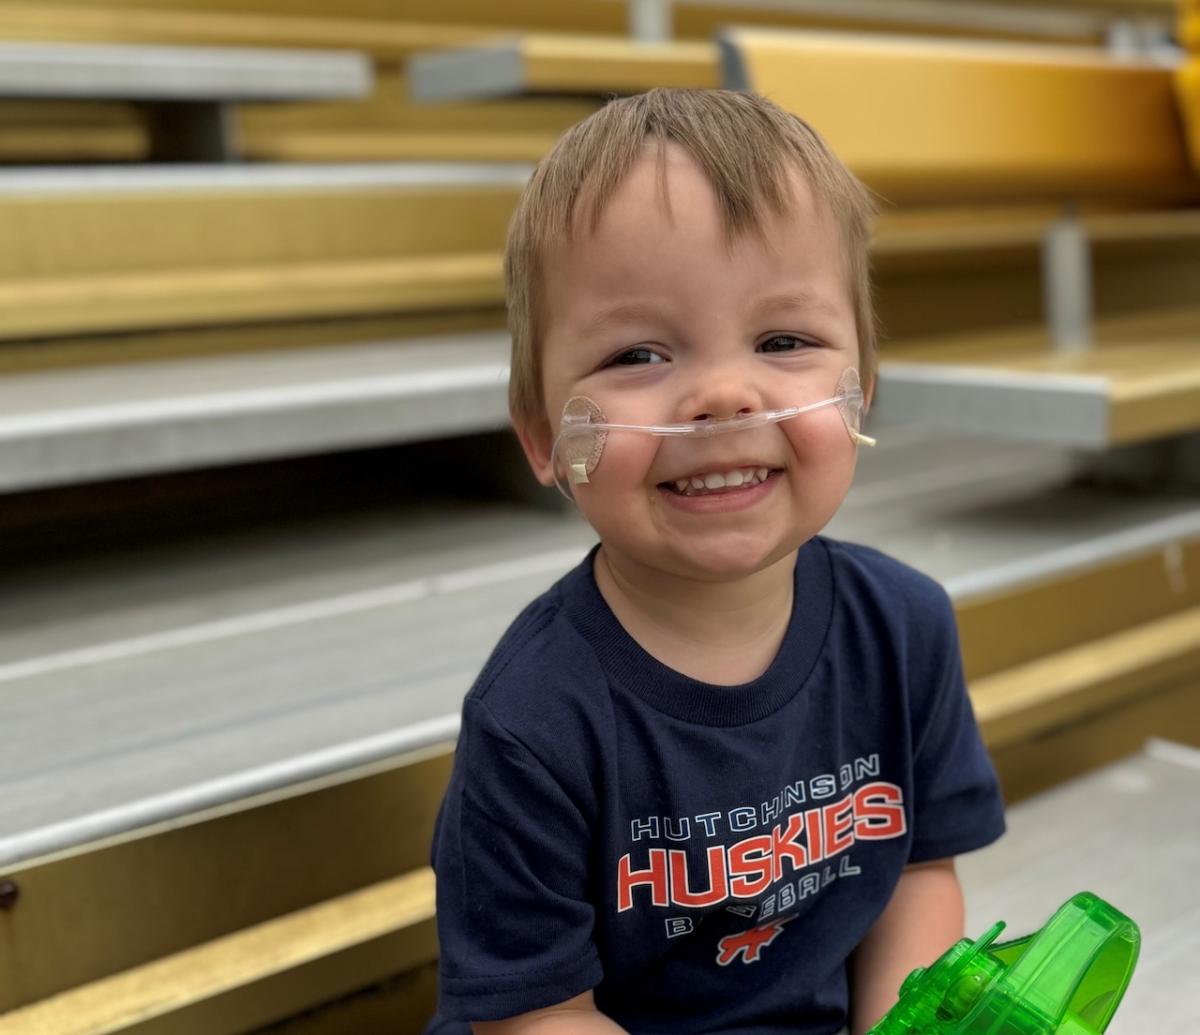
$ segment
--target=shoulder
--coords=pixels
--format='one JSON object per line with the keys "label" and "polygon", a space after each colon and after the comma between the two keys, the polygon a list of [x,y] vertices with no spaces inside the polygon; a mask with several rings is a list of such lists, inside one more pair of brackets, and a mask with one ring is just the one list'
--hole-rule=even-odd
{"label": "shoulder", "polygon": [[555,755],[568,741],[578,743],[577,732],[602,720],[607,684],[606,675],[593,650],[569,616],[574,595],[580,592],[579,582],[589,576],[591,556],[526,606],[503,634],[464,700],[464,724],[479,714],[540,755]]}
{"label": "shoulder", "polygon": [[950,600],[944,587],[928,575],[872,547],[822,537],[822,541],[828,550],[836,587],[846,596],[879,599],[892,608],[899,608],[906,616],[917,618],[944,616],[951,609]]}
{"label": "shoulder", "polygon": [[958,633],[952,601],[944,587],[928,575],[872,547],[823,538],[830,557],[834,586],[835,608],[842,620],[834,626],[845,633],[858,648],[895,654],[906,668],[958,653]]}

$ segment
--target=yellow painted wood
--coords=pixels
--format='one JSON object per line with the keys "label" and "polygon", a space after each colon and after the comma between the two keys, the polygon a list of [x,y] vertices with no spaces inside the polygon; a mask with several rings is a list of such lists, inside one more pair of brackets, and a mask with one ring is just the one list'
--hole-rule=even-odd
{"label": "yellow painted wood", "polygon": [[200,4],[172,7],[77,3],[0,2],[0,38],[14,40],[282,47],[359,50],[386,59],[402,58],[416,51],[462,45],[495,35],[494,27],[453,25],[436,22],[402,21],[382,16],[372,19],[339,17],[336,5],[327,5],[324,14],[305,16],[296,11],[271,14],[239,8],[220,10]]}
{"label": "yellow painted wood", "polygon": [[1178,31],[1180,44],[1186,49],[1194,53],[1200,51],[1200,9],[1184,12],[1180,18]]}
{"label": "yellow painted wood", "polygon": [[1191,308],[1160,313],[1138,314],[1100,320],[1095,325],[1096,342],[1093,348],[1075,353],[1054,350],[1041,327],[951,337],[921,344],[911,343],[886,353],[884,359],[1021,374],[1055,373],[1102,379],[1108,407],[1108,445],[1116,446],[1194,430],[1200,427],[1200,310]]}
{"label": "yellow painted wood", "polygon": [[737,30],[732,37],[745,60],[750,86],[810,120],[857,173],[892,200],[952,199],[959,196],[998,199],[1106,196],[1162,196],[1196,194],[1197,187],[1180,133],[1170,70],[1145,65],[1119,64],[1099,50],[873,38],[850,35]]}
{"label": "yellow painted wood", "polygon": [[656,86],[714,88],[721,85],[718,50],[714,44],[680,42],[667,44],[633,43],[626,38],[541,35],[524,35],[517,41],[529,91],[604,93],[609,91],[636,93]]}
{"label": "yellow painted wood", "polygon": [[387,1033],[391,1035],[421,1035],[436,1009],[437,983],[437,965],[431,963],[310,1011],[296,1018],[280,1022],[268,1029],[262,1029],[254,1035],[347,1035],[351,1033]]}
{"label": "yellow painted wood", "polygon": [[1151,688],[1113,708],[1078,718],[1068,725],[1002,748],[991,748],[991,755],[999,775],[1006,801],[1011,804],[1077,776],[1140,750],[1148,737],[1156,736],[1200,747],[1200,681],[1194,679],[1164,688]]}
{"label": "yellow painted wood", "polygon": [[[1200,171],[1200,44],[1194,44],[1193,57],[1175,73],[1175,87],[1186,140],[1194,170]],[[1200,41],[1200,15],[1190,22],[1189,32],[1194,32]]]}
{"label": "yellow painted wood", "polygon": [[538,131],[557,135],[595,110],[599,102],[589,99],[550,99],[524,98],[513,102],[495,101],[430,105],[411,101],[408,79],[401,65],[378,63],[375,86],[369,97],[356,100],[273,104],[248,104],[239,106],[239,126],[243,134],[266,130],[387,129],[402,132],[501,132],[528,133]]}
{"label": "yellow painted wood", "polygon": [[540,160],[555,142],[557,134],[535,131],[517,132],[455,131],[413,131],[400,133],[384,129],[349,130],[257,129],[244,135],[240,153],[248,160],[286,162],[413,161],[469,161],[534,163]]}
{"label": "yellow painted wood", "polygon": [[[0,871],[22,889],[16,907],[0,914],[0,1014],[163,958],[425,866],[435,816],[453,759],[446,745],[267,794]],[[383,969],[354,983],[354,973],[337,978],[341,994],[397,969],[395,946]]]}
{"label": "yellow painted wood", "polygon": [[[408,0],[398,9],[394,0],[356,0],[335,4],[327,0],[140,0],[119,0],[120,8],[156,12],[193,10],[202,13],[249,13],[254,15],[384,21],[401,16],[405,21],[447,27],[471,26],[520,30],[604,34],[624,33],[627,23],[626,0],[579,0],[570,4],[551,4],[541,0],[507,0],[502,6],[482,0]],[[971,0],[943,5],[951,15],[943,22],[925,17],[915,24],[898,3],[895,13],[884,11],[866,19],[861,11],[839,9],[833,2],[820,9],[791,10],[777,3],[739,4],[690,3],[685,0],[672,4],[675,36],[684,39],[708,39],[720,27],[735,24],[767,25],[1003,36],[1022,39],[1030,34],[1015,30],[956,27],[955,12],[971,12]],[[1052,7],[1062,11],[1076,10],[1086,15],[1080,27],[1062,33],[1063,39],[1102,41],[1104,19],[1134,13],[1148,17],[1170,18],[1174,13],[1173,0],[1058,0]],[[82,9],[114,6],[113,0],[73,0]],[[1039,9],[1042,5],[1025,0],[1010,1],[1010,6]],[[930,5],[922,5],[922,13],[928,15]]]}
{"label": "yellow painted wood", "polygon": [[969,683],[1119,633],[1200,605],[1200,539],[1149,550],[1118,560],[1109,559],[1085,569],[957,601],[955,609],[960,632],[965,670]]}
{"label": "yellow painted wood", "polygon": [[595,110],[599,102],[593,99],[525,98],[510,102],[500,101],[430,105],[411,102],[404,70],[392,65],[378,65],[376,71],[376,87],[366,101],[295,104],[249,104],[239,106],[235,115],[239,151],[251,159],[281,161],[388,160],[538,161],[566,129]]}
{"label": "yellow painted wood", "polygon": [[496,307],[448,312],[403,314],[395,316],[277,322],[262,324],[212,326],[133,333],[6,342],[0,348],[0,376],[5,373],[229,353],[335,345],[358,342],[393,340],[476,331],[504,331],[505,317],[502,307]]}
{"label": "yellow painted wood", "polygon": [[97,274],[66,278],[27,279],[0,283],[0,334],[15,338],[212,323],[409,312],[494,306],[503,301],[503,271],[499,254],[488,252],[451,255],[203,270],[192,273],[175,270],[164,274],[110,275]]}
{"label": "yellow painted wood", "polygon": [[1147,687],[1169,685],[1187,678],[1200,678],[1200,608],[1192,608],[1122,632],[970,682],[971,698],[987,745],[1001,749],[1092,713],[1112,708],[1122,700],[1138,696]]}
{"label": "yellow painted wood", "polygon": [[245,986],[417,926],[432,919],[434,908],[434,877],[426,867],[265,922],[19,1009],[0,1018],[0,1035],[105,1035],[139,1031],[146,1022],[172,1017],[174,1031],[180,1031],[179,1014]]}
{"label": "yellow painted wood", "polygon": [[133,123],[126,127],[98,127],[83,125],[76,128],[60,127],[0,127],[0,161],[15,163],[64,163],[80,161],[107,162],[127,162],[143,160],[148,154],[148,135]]}
{"label": "yellow painted wood", "polygon": [[418,186],[297,188],[199,186],[187,190],[3,195],[0,200],[0,281],[155,271],[160,273],[292,263],[320,263],[501,249],[520,184],[461,186],[434,183]]}

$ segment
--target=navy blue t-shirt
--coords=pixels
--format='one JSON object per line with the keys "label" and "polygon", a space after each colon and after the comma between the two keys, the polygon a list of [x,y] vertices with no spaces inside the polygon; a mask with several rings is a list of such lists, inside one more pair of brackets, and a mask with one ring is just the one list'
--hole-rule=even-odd
{"label": "navy blue t-shirt", "polygon": [[817,537],[798,551],[793,612],[779,653],[762,677],[741,686],[710,685],[680,674],[647,654],[620,625],[595,585],[592,555],[522,612],[498,645],[465,701],[456,759],[434,839],[440,960],[439,1012],[428,1032],[468,1035],[468,1021],[500,1019],[552,1005],[594,988],[597,1007],[633,1034],[833,1035],[848,1018],[847,959],[885,907],[906,864],[956,855],[994,841],[1004,830],[1002,800],[965,691],[953,612],[947,594],[933,581],[877,551]]}

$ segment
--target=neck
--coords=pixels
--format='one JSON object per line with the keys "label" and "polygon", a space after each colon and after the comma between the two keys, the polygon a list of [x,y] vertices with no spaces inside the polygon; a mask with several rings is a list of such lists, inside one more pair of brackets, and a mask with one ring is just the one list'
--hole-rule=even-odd
{"label": "neck", "polygon": [[625,630],[653,657],[679,672],[710,684],[733,685],[748,682],[764,673],[776,655],[790,622],[794,590],[795,550],[760,571],[732,582],[702,582],[651,569],[601,546],[593,568],[600,592]]}

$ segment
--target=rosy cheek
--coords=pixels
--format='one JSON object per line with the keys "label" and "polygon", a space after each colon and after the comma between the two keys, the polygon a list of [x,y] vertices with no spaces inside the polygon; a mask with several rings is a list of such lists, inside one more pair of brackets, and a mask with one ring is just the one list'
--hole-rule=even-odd
{"label": "rosy cheek", "polygon": [[844,456],[853,456],[852,443],[840,415],[831,409],[829,412],[820,412],[785,421],[782,425],[790,446],[798,461],[805,463],[818,462],[836,462]]}

